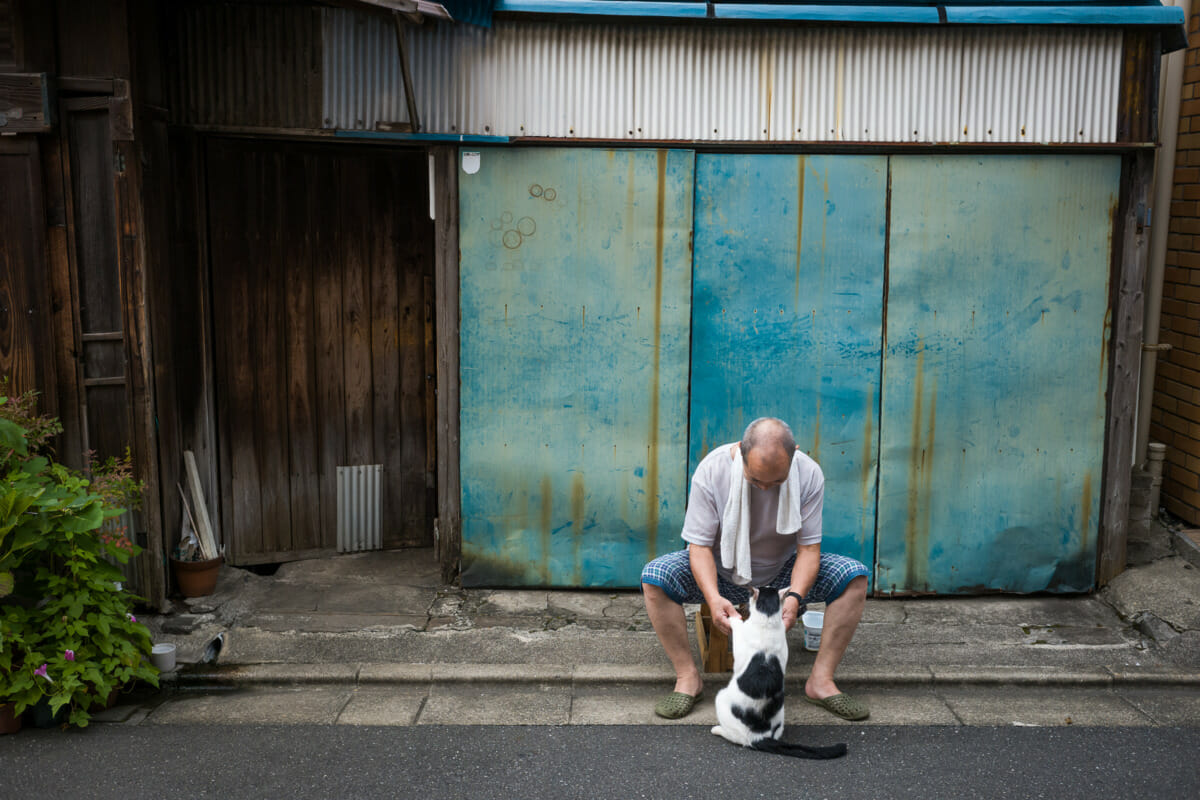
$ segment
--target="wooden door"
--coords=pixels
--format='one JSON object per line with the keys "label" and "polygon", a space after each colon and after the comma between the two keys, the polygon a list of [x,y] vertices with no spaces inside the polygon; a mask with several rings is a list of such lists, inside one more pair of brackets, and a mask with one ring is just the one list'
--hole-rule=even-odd
{"label": "wooden door", "polygon": [[336,548],[336,467],[367,464],[383,464],[382,518],[384,547],[432,545],[434,443],[427,431],[431,386],[433,225],[429,219],[425,156],[421,152],[333,145],[323,146],[215,138],[206,149],[222,521],[232,562],[243,564],[279,561],[330,552]]}

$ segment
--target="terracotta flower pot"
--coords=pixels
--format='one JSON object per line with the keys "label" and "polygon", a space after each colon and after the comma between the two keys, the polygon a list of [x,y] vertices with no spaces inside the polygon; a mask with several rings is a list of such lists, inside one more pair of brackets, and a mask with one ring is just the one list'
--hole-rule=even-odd
{"label": "terracotta flower pot", "polygon": [[177,586],[184,597],[196,597],[208,595],[214,591],[218,578],[219,568],[223,561],[223,557],[219,556],[217,558],[203,561],[182,561],[171,558],[175,578]]}
{"label": "terracotta flower pot", "polygon": [[21,730],[22,724],[21,717],[14,714],[14,703],[0,703],[0,735],[16,733]]}

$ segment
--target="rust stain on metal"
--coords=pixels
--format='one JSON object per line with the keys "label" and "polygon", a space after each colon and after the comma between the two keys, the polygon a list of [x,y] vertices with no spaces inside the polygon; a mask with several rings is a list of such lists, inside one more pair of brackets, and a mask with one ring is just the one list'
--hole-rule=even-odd
{"label": "rust stain on metal", "polygon": [[914,377],[915,389],[911,432],[908,500],[905,535],[906,581],[909,589],[916,589],[928,583],[926,574],[929,528],[929,494],[932,472],[932,455],[934,420],[936,412],[936,391],[932,399],[927,443],[922,441],[922,423],[924,407],[924,369],[925,347],[922,339],[917,341],[917,357]]}
{"label": "rust stain on metal", "polygon": [[542,555],[539,565],[543,583],[548,585],[550,581],[550,559],[552,548],[552,502],[553,489],[550,475],[544,475],[541,481],[541,499],[540,532]]}
{"label": "rust stain on metal", "polygon": [[585,503],[585,485],[583,472],[576,472],[572,478],[571,497],[571,512],[574,552],[574,568],[575,584],[581,584],[583,572],[582,563],[582,549],[584,541]]}
{"label": "rust stain on metal", "polygon": [[806,160],[805,156],[798,156],[797,161],[797,204],[795,274],[794,301],[794,308],[798,314],[799,306],[801,286],[801,268],[803,233],[804,203]]}
{"label": "rust stain on metal", "polygon": [[662,317],[667,161],[668,151],[659,149],[657,153],[657,187],[655,225],[655,296],[652,346],[653,350],[647,466],[647,546],[648,560],[657,555],[658,517],[658,439],[660,404],[659,383],[660,379],[661,333]]}
{"label": "rust stain on metal", "polygon": [[[872,443],[874,439],[874,429],[873,431],[875,396],[874,391],[868,394],[866,408],[864,416],[865,420],[861,461],[862,508],[871,508],[871,494],[875,483],[872,479],[874,464]],[[867,526],[872,522],[864,517],[863,533],[864,537],[868,534]]]}

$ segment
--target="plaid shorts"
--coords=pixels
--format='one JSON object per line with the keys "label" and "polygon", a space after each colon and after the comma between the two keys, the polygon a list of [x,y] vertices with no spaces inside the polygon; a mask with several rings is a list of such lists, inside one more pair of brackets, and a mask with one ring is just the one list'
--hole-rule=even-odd
{"label": "plaid shorts", "polygon": [[[692,574],[688,550],[682,550],[663,555],[646,564],[642,571],[641,583],[658,586],[676,603],[700,603],[704,598]],[[869,576],[869,572],[863,563],[848,557],[822,552],[817,579],[805,599],[805,604],[833,602],[843,593],[850,581],[859,576]],[[720,595],[736,604],[747,602],[750,595],[748,587],[737,586],[718,574],[718,588]],[[792,555],[774,578],[764,585],[769,588],[781,589],[790,586],[792,571],[796,556]]]}

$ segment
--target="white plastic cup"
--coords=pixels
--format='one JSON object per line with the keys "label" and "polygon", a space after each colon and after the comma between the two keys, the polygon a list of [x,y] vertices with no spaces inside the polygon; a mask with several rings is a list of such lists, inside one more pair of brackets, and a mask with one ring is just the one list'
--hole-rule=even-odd
{"label": "white plastic cup", "polygon": [[153,665],[161,672],[167,672],[175,668],[176,662],[176,645],[172,643],[160,643],[153,645],[150,658]]}
{"label": "white plastic cup", "polygon": [[802,623],[804,627],[804,646],[806,650],[815,651],[819,649],[822,633],[824,615],[822,611],[806,611],[802,616]]}

